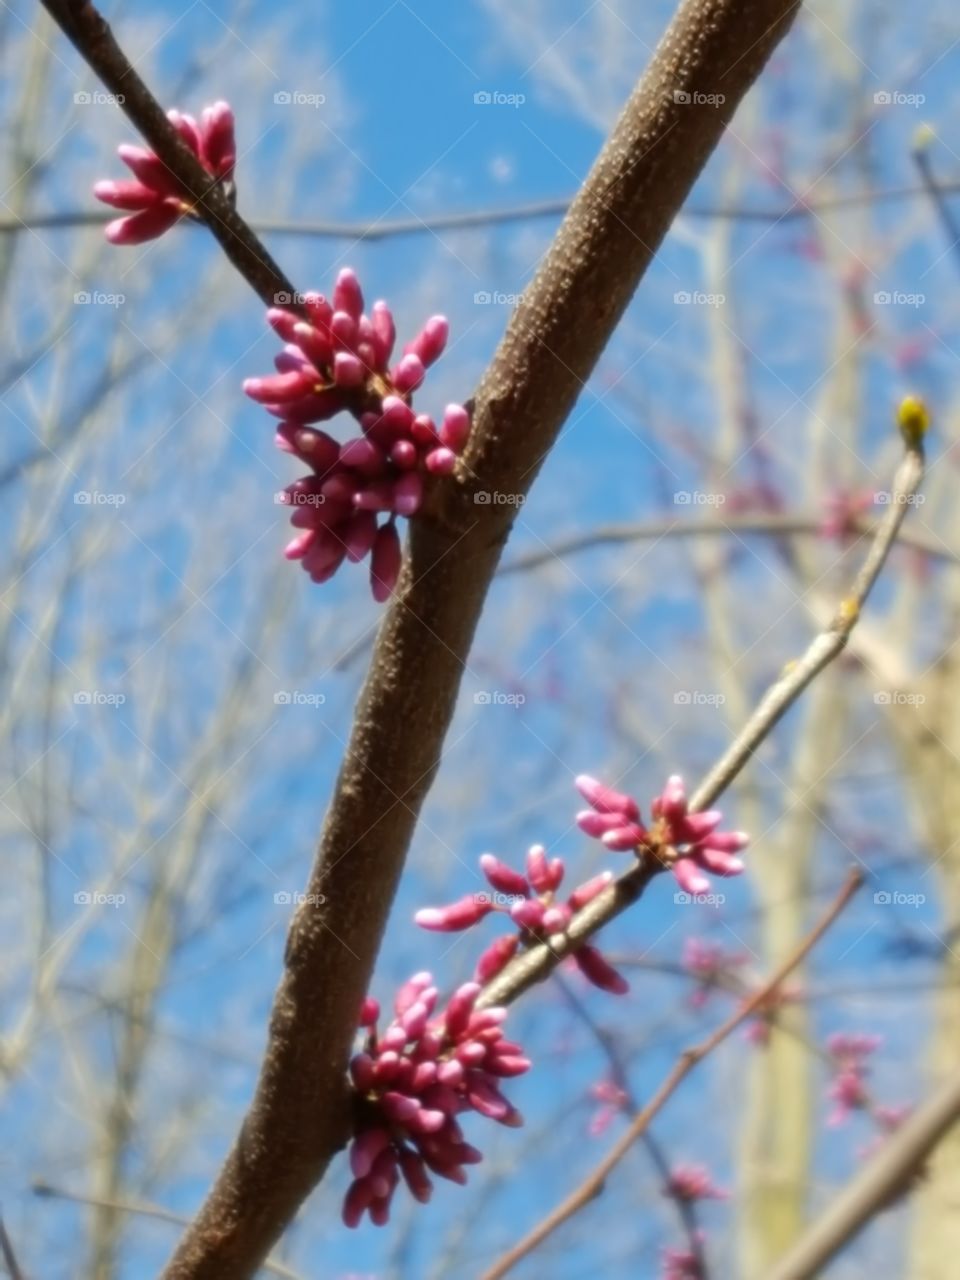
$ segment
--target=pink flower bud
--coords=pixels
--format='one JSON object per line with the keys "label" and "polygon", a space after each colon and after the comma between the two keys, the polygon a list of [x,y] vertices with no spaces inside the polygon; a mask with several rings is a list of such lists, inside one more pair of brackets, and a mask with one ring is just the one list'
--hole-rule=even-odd
{"label": "pink flower bud", "polygon": [[384,1129],[379,1127],[366,1130],[355,1138],[350,1148],[350,1166],[355,1178],[366,1177],[378,1156],[390,1144],[390,1134]]}
{"label": "pink flower bud", "polygon": [[486,916],[494,908],[485,896],[470,894],[446,907],[438,908],[423,908],[417,911],[414,917],[415,921],[420,927],[433,931],[457,931],[470,927]]}
{"label": "pink flower bud", "polygon": [[336,352],[333,359],[333,376],[335,384],[339,387],[348,388],[356,388],[363,384],[366,374],[363,364],[357,356],[349,352],[341,350]]}
{"label": "pink flower bud", "polygon": [[514,903],[509,913],[514,922],[527,929],[536,930],[542,925],[545,908],[542,902],[537,899],[530,899]]}
{"label": "pink flower bud", "polygon": [[485,984],[491,981],[506,965],[516,952],[519,944],[519,937],[514,934],[501,936],[492,942],[481,955],[476,965],[476,976],[480,982]]}
{"label": "pink flower bud", "polygon": [[622,815],[636,824],[640,821],[640,809],[632,798],[605,785],[589,775],[579,775],[575,780],[575,784],[582,795],[595,809],[602,813],[614,813]]}
{"label": "pink flower bud", "polygon": [[405,353],[416,355],[427,368],[438,359],[445,348],[449,332],[449,325],[445,316],[437,315],[428,319],[420,333],[406,346]]}
{"label": "pink flower bud", "polygon": [[385,301],[378,301],[373,304],[371,320],[374,338],[374,343],[379,369],[385,368],[389,361],[395,342],[395,326],[391,310]]}
{"label": "pink flower bud", "polygon": [[419,356],[412,353],[403,356],[391,372],[391,379],[398,392],[405,394],[412,392],[422,384],[425,376],[425,367]]}
{"label": "pink flower bud", "polygon": [[564,874],[564,862],[558,858],[548,862],[544,845],[532,845],[528,851],[526,863],[527,877],[536,894],[554,893],[562,881]]}
{"label": "pink flower bud", "polygon": [[645,840],[647,834],[644,828],[634,823],[626,826],[615,828],[604,833],[602,837],[602,841],[605,847],[612,851],[624,852],[633,850]]}
{"label": "pink flower bud", "polygon": [[694,896],[702,895],[710,891],[710,881],[701,873],[692,858],[686,857],[680,857],[673,865],[672,869],[675,877],[682,890]]}
{"label": "pink flower bud", "polygon": [[333,304],[335,311],[345,312],[355,321],[359,320],[363,311],[363,295],[358,279],[354,271],[349,268],[344,268],[338,275],[333,294]]}
{"label": "pink flower bud", "polygon": [[589,944],[585,944],[574,953],[573,959],[584,976],[594,985],[603,990],[620,995],[625,994],[629,989],[629,984],[623,976],[613,968],[598,950]]}
{"label": "pink flower bud", "polygon": [[368,995],[364,999],[361,1005],[359,1020],[359,1025],[363,1027],[370,1027],[375,1025],[380,1015],[380,1007],[378,1002],[372,997]]}
{"label": "pink flower bud", "polygon": [[571,894],[569,900],[569,905],[574,911],[578,911],[585,905],[602,892],[613,880],[613,874],[609,871],[604,871],[578,886]]}
{"label": "pink flower bud", "polygon": [[110,243],[117,245],[138,245],[161,235],[176,223],[181,216],[180,210],[170,205],[159,204],[124,218],[112,221],[105,227],[105,236]]}
{"label": "pink flower bud", "polygon": [[470,982],[461,985],[451,997],[446,1009],[445,1020],[447,1034],[452,1040],[456,1040],[467,1027],[472,1009],[481,988],[480,982]]}
{"label": "pink flower bud", "polygon": [[439,431],[440,441],[455,453],[459,454],[468,440],[471,425],[469,413],[464,406],[455,404],[447,404]]}
{"label": "pink flower bud", "polygon": [[426,455],[425,462],[427,469],[431,474],[448,475],[454,471],[456,464],[456,455],[449,449],[445,447],[440,447],[432,450]]}
{"label": "pink flower bud", "polygon": [[423,482],[418,472],[408,471],[399,477],[394,484],[392,508],[396,514],[407,517],[411,516],[418,510],[422,500],[423,492]]}
{"label": "pink flower bud", "polygon": [[529,886],[525,877],[508,866],[491,853],[486,853],[480,856],[480,866],[486,878],[493,888],[506,895],[526,897],[529,893]]}

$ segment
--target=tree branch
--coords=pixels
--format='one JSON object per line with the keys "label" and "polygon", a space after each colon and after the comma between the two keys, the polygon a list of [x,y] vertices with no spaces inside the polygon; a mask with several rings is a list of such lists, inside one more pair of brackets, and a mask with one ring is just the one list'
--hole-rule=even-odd
{"label": "tree branch", "polygon": [[648,1104],[643,1108],[611,1150],[580,1185],[532,1231],[499,1259],[497,1263],[483,1274],[480,1280],[499,1280],[573,1215],[602,1192],[605,1181],[683,1081],[706,1056],[764,1005],[789,975],[805,958],[845,908],[862,883],[864,874],[856,867],[850,873],[840,892],[816,925],[766,982],[761,986],[712,1033],[700,1043],[684,1051]]}
{"label": "tree branch", "polygon": [[933,1096],[913,1113],[883,1144],[876,1156],[833,1201],[830,1207],[774,1268],[766,1280],[813,1280],[874,1216],[907,1191],[929,1156],[960,1119],[960,1078],[959,1074],[947,1080]]}
{"label": "tree branch", "polygon": [[[433,508],[412,522],[405,568],[394,600],[385,616],[303,904],[294,916],[256,1095],[214,1187],[164,1273],[165,1280],[243,1280],[252,1276],[348,1135],[348,1092],[345,1071],[360,1007],[420,808],[436,771],[476,623],[518,505],[510,502],[476,506],[475,491],[526,494],[641,278],[731,116],[795,16],[798,0],[685,0],[569,211],[536,277],[518,307],[474,399],[472,435],[455,481],[439,487]],[[226,253],[264,298],[290,286],[186,151],[92,6],[65,0],[42,0],[112,91],[125,93],[124,108],[159,155],[181,178]],[[722,94],[717,106],[691,104],[684,95]]]}

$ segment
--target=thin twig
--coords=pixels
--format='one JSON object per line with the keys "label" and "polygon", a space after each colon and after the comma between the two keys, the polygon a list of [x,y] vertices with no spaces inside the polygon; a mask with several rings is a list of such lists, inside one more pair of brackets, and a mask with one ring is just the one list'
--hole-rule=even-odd
{"label": "thin twig", "polygon": [[268,307],[276,304],[277,294],[296,296],[296,290],[244,219],[237,213],[223,188],[210,176],[168,120],[166,114],[117,43],[110,28],[95,6],[87,0],[40,0],[47,11],[105,85],[114,94],[125,113],[164,164],[190,196],[198,215],[216,238],[230,261]]}
{"label": "thin twig", "polygon": [[921,1171],[929,1156],[960,1119],[960,1073],[949,1079],[892,1134],[884,1140],[876,1155],[839,1195],[832,1197],[830,1207],[803,1235],[767,1276],[765,1280],[810,1280],[823,1274],[823,1270],[842,1248],[847,1246],[873,1217],[904,1194]]}
{"label": "thin twig", "polygon": [[[190,1219],[165,1208],[145,1201],[125,1199],[108,1199],[62,1189],[42,1181],[35,1181],[31,1188],[34,1194],[41,1198],[63,1200],[70,1202],[156,1220],[166,1222],[181,1228],[189,1225]],[[267,1258],[262,1265],[264,1270],[285,1280],[304,1280],[302,1274],[278,1261]]]}
{"label": "thin twig", "polygon": [[[560,197],[501,208],[459,211],[403,218],[356,221],[301,222],[279,219],[250,218],[249,226],[260,235],[268,235],[373,242],[409,236],[480,228],[564,215],[571,202],[569,197]],[[774,209],[694,205],[682,209],[683,217],[778,224],[855,205],[889,203],[916,198],[927,193],[925,185],[904,185],[869,190],[807,202],[799,195],[791,205]],[[26,213],[21,217],[0,218],[0,234],[17,234],[27,231],[103,225],[116,215],[102,210],[68,210],[55,213]],[[939,184],[940,192],[951,193],[960,191],[960,180]]]}
{"label": "thin twig", "polygon": [[684,1051],[651,1099],[606,1156],[577,1188],[533,1230],[483,1274],[481,1280],[499,1280],[580,1209],[600,1194],[607,1178],[680,1085],[696,1066],[745,1021],[763,1007],[794,969],[798,967],[845,908],[862,883],[865,876],[859,868],[853,868],[836,898],[815,926],[767,981],[760,987],[711,1034],[698,1044]]}
{"label": "thin twig", "polygon": [[[801,658],[788,664],[780,678],[769,687],[745,727],[690,797],[691,811],[707,809],[735,779],[770,732],[817,674],[844,649],[879,573],[888,556],[923,476],[923,454],[921,445],[909,445],[895,476],[889,509],[877,527],[872,544],[851,589],[824,630],[816,635]],[[565,957],[639,898],[652,878],[664,868],[648,857],[639,861],[575,915],[565,932],[518,955],[484,989],[477,1001],[478,1007],[503,1006],[538,982],[543,980]]]}
{"label": "thin twig", "polygon": [[2,1218],[0,1216],[0,1249],[6,1269],[11,1280],[25,1280],[24,1274],[18,1263],[10,1238]]}

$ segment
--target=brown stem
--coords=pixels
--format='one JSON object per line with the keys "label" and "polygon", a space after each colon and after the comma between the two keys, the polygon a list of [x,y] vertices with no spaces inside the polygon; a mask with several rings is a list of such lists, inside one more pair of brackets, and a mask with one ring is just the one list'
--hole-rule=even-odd
{"label": "brown stem", "polygon": [[841,913],[862,883],[864,874],[856,867],[850,873],[840,892],[816,925],[771,977],[711,1034],[698,1044],[684,1051],[650,1101],[636,1117],[608,1154],[567,1198],[527,1235],[482,1275],[481,1280],[499,1280],[565,1222],[600,1193],[607,1178],[683,1081],[704,1058],[763,1005],[808,954]]}

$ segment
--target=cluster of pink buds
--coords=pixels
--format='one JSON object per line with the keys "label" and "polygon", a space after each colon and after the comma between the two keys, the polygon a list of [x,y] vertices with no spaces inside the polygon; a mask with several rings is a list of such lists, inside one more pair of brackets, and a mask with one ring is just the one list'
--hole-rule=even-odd
{"label": "cluster of pink buds", "polygon": [[834,1107],[827,1120],[828,1125],[837,1126],[843,1123],[853,1111],[863,1109],[869,1105],[869,1096],[866,1085],[869,1069],[867,1061],[880,1045],[880,1037],[864,1034],[836,1033],[828,1038],[827,1047],[832,1059],[833,1073],[828,1092]]}
{"label": "cluster of pink buds", "polygon": [[[285,345],[275,359],[276,374],[246,379],[244,392],[279,419],[277,446],[307,464],[312,472],[286,488],[282,501],[295,508],[290,522],[300,531],[286,548],[286,558],[299,560],[315,582],[328,581],[345,560],[359,562],[371,554],[371,586],[376,601],[384,601],[395,588],[402,560],[396,518],[413,516],[422,505],[425,475],[450,474],[470,432],[470,417],[464,405],[448,404],[439,427],[429,415],[415,413],[409,401],[446,345],[449,324],[444,316],[432,316],[391,367],[396,328],[387,303],[376,301],[367,316],[359,280],[351,269],[343,269],[337,279],[331,301],[313,292],[298,299],[302,314],[292,308],[294,300],[282,294],[266,318]],[[314,425],[342,411],[348,411],[358,420],[362,433],[342,444]]]}
{"label": "cluster of pink buds", "polygon": [[713,991],[729,987],[734,970],[748,962],[745,954],[728,951],[721,945],[696,937],[689,937],[684,940],[680,965],[697,983],[689,998],[689,1004],[694,1008],[704,1007]]}
{"label": "cluster of pink buds", "polygon": [[[493,911],[508,915],[520,932],[499,938],[483,953],[477,967],[477,978],[486,983],[500,971],[520,946],[529,946],[565,932],[574,914],[600,893],[613,879],[609,870],[593,877],[573,890],[565,902],[556,901],[556,893],[564,877],[565,867],[562,858],[548,859],[543,845],[533,845],[528,852],[525,875],[508,866],[492,854],[481,855],[480,867],[492,890],[470,894],[445,907],[420,909],[415,916],[416,923],[426,929],[445,932],[456,931],[471,927]],[[583,975],[595,986],[615,994],[624,994],[630,988],[626,979],[612,967],[597,948],[585,942],[573,954],[572,959]]]}
{"label": "cluster of pink buds", "polygon": [[707,1199],[723,1200],[728,1198],[729,1193],[715,1185],[708,1170],[703,1165],[678,1165],[670,1172],[664,1193],[675,1199],[679,1199],[690,1203]]}
{"label": "cluster of pink buds", "polygon": [[858,520],[871,510],[875,500],[873,494],[857,494],[842,489],[828,495],[824,503],[824,512],[819,531],[823,537],[842,543],[858,534]]}
{"label": "cluster of pink buds", "polygon": [[590,1094],[601,1104],[590,1120],[588,1130],[591,1136],[599,1137],[607,1130],[617,1115],[626,1111],[629,1101],[626,1091],[613,1081],[605,1079],[597,1082],[590,1089]]}
{"label": "cluster of pink buds", "polygon": [[501,1081],[524,1074],[531,1064],[518,1045],[505,1040],[502,1029],[507,1010],[500,1008],[474,1009],[481,985],[473,981],[457,989],[442,1012],[435,1015],[438,992],[429,973],[420,973],[401,986],[394,1004],[395,1017],[382,1032],[378,1032],[379,1006],[370,998],[364,1001],[359,1024],[366,1031],[363,1048],[351,1060],[350,1073],[356,1092],[355,1122],[349,1157],[353,1179],[343,1203],[343,1220],[348,1227],[357,1227],[366,1212],[374,1224],[383,1225],[388,1219],[392,1196],[402,1176],[415,1200],[425,1204],[433,1193],[430,1172],[462,1185],[466,1182],[466,1167],[482,1160],[481,1153],[466,1142],[456,1116],[471,1110],[508,1127],[521,1126],[522,1117],[500,1091]]}
{"label": "cluster of pink buds", "polygon": [[731,877],[743,871],[743,864],[736,854],[747,846],[750,838],[743,832],[723,832],[718,830],[723,815],[717,810],[690,813],[682,777],[671,775],[661,794],[653,800],[651,808],[653,820],[649,828],[642,823],[640,808],[634,799],[584,774],[576,779],[577,788],[592,807],[577,814],[577,824],[590,836],[601,839],[607,848],[616,851],[634,851],[639,855],[649,853],[671,869],[682,890],[691,895],[706,894],[711,888],[705,872]]}
{"label": "cluster of pink buds", "polygon": [[[689,1249],[679,1249],[665,1246],[662,1251],[662,1261],[661,1280],[704,1280],[705,1274],[702,1264],[696,1253]],[[702,1233],[698,1233],[698,1237],[702,1240]]]}
{"label": "cluster of pink buds", "polygon": [[[103,202],[129,214],[108,224],[104,233],[109,242],[120,245],[135,245],[159,237],[184,216],[196,216],[192,198],[157,155],[144,147],[121,145],[117,152],[134,175],[133,179],[100,181],[94,187],[94,195]],[[168,118],[180,136],[210,176],[212,185],[221,183],[230,199],[234,196],[233,175],[236,159],[233,112],[227,102],[219,101],[203,110],[200,120],[174,110],[168,111]]]}

